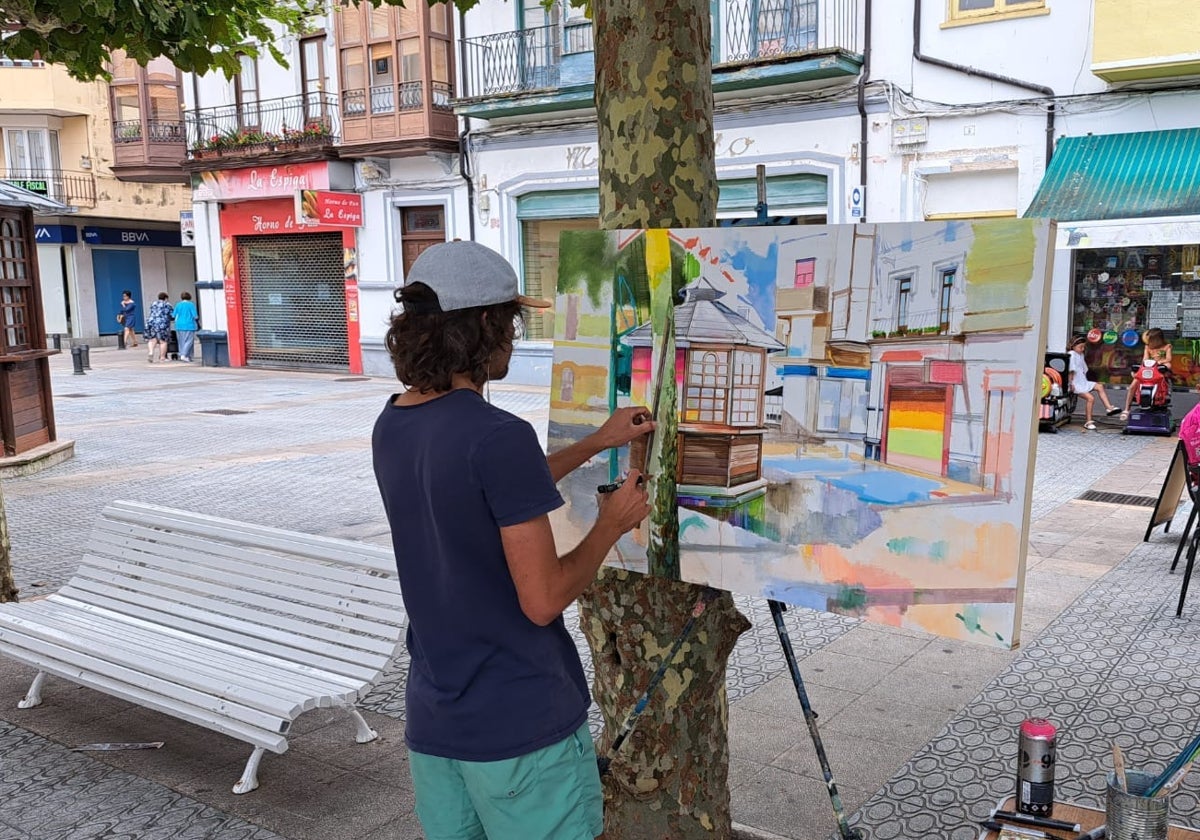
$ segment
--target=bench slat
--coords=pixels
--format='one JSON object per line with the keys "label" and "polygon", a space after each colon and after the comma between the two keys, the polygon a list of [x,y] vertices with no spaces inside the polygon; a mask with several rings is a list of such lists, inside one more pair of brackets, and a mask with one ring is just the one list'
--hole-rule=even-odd
{"label": "bench slat", "polygon": [[388,549],[357,542],[304,534],[153,505],[125,502],[114,502],[105,509],[105,517],[135,524],[154,525],[170,531],[183,531],[227,540],[231,543],[272,549],[317,560],[337,560],[345,564],[373,570],[382,574],[394,576],[396,572],[394,558]]}
{"label": "bench slat", "polygon": [[184,603],[203,603],[206,596],[253,608],[261,614],[265,611],[290,619],[298,619],[296,631],[308,636],[330,638],[348,634],[364,635],[384,639],[394,635],[399,626],[329,612],[299,604],[286,604],[275,599],[140,565],[136,552],[128,552],[124,559],[104,558],[89,554],[87,566],[81,566],[78,574],[137,591],[150,592],[163,600]]}
{"label": "bench slat", "polygon": [[272,553],[221,540],[216,540],[182,531],[166,531],[127,522],[102,520],[93,533],[93,541],[101,535],[111,535],[110,539],[119,537],[148,540],[157,545],[168,545],[239,561],[253,569],[260,567],[272,569],[299,575],[308,589],[333,592],[356,592],[363,601],[385,605],[397,605],[401,602],[394,564],[389,577],[366,575],[360,569],[346,568],[327,561],[317,561]]}
{"label": "bench slat", "polygon": [[116,680],[59,660],[45,653],[34,653],[19,647],[10,647],[0,643],[0,648],[6,656],[74,684],[84,686],[112,696],[235,738],[241,741],[279,753],[287,751],[287,740],[285,735],[246,725],[208,709],[170,699],[127,682]]}
{"label": "bench slat", "polygon": [[260,625],[249,625],[235,619],[223,619],[221,624],[216,623],[212,614],[189,607],[173,607],[170,613],[135,603],[115,600],[88,592],[79,592],[75,594],[86,596],[87,600],[71,597],[61,591],[47,597],[46,601],[60,602],[79,611],[124,616],[191,637],[214,640],[245,650],[247,644],[255,645],[248,655],[258,652],[264,656],[292,662],[361,683],[370,683],[399,648],[398,642],[389,654],[374,653],[314,640],[307,650],[261,638],[248,638],[247,630],[261,631]]}
{"label": "bench slat", "polygon": [[[0,643],[7,647],[20,648],[106,678],[114,682],[142,688],[167,700],[179,701],[265,731],[286,734],[291,718],[267,713],[244,705],[234,700],[221,699],[170,680],[163,679],[116,663],[98,659],[82,650],[81,639],[69,639],[63,644],[56,644],[15,630],[13,625],[4,622],[0,627]],[[66,673],[72,679],[71,672]]]}
{"label": "bench slat", "polygon": [[[81,612],[59,603],[40,601],[27,605],[25,631],[32,633],[27,624],[56,628],[61,633],[85,636],[90,644],[104,641],[100,648],[106,657],[108,651],[119,652],[128,658],[119,660],[137,667],[141,656],[154,661],[162,671],[150,671],[169,679],[182,670],[189,677],[178,681],[223,697],[222,688],[230,684],[238,688],[237,695],[251,705],[274,712],[279,703],[299,704],[305,709],[356,701],[359,685],[289,663],[248,656],[248,652],[208,641],[203,642],[115,616]],[[261,705],[248,699],[258,695],[271,699]]]}
{"label": "bench slat", "polygon": [[[90,543],[89,550],[97,555],[129,559],[131,550],[141,552],[137,559],[150,565],[216,583],[224,589],[234,588],[252,591],[273,597],[283,596],[319,609],[375,619],[391,624],[395,622],[395,611],[403,608],[398,589],[392,594],[397,604],[378,604],[375,595],[384,596],[377,590],[365,590],[341,583],[333,583],[323,589],[322,582],[305,573],[270,567],[247,565],[248,558],[231,559],[214,554],[202,553],[203,541],[196,540],[188,549],[106,533],[96,533]],[[214,549],[219,549],[218,544],[208,543]]]}
{"label": "bench slat", "polygon": [[[196,599],[189,605],[167,602],[151,597],[151,602],[164,611],[174,611],[200,624],[218,628],[236,628],[248,646],[258,640],[271,641],[292,648],[292,654],[278,653],[282,658],[312,664],[308,651],[319,641],[346,648],[357,642],[357,649],[375,654],[385,661],[394,654],[398,643],[344,634],[339,639],[327,634],[323,640],[311,640],[303,635],[308,629],[307,624],[242,608],[211,599]],[[147,602],[146,593],[83,578],[75,578],[57,594],[121,612],[126,612],[125,603],[141,604]],[[212,638],[220,638],[217,631],[196,627],[196,633]],[[331,662],[329,669],[343,671]]]}

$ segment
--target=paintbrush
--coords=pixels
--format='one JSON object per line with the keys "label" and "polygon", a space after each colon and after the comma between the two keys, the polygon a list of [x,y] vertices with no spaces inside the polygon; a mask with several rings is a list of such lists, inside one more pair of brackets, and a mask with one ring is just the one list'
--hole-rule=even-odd
{"label": "paintbrush", "polygon": [[1151,784],[1147,789],[1144,796],[1149,797],[1155,796],[1167,782],[1176,773],[1186,764],[1192,762],[1200,751],[1200,735],[1197,735],[1171,763]]}
{"label": "paintbrush", "polygon": [[1163,797],[1172,794],[1181,783],[1192,767],[1192,762],[1189,762],[1180,767],[1161,788],[1152,795],[1155,797]]}
{"label": "paintbrush", "polygon": [[1112,746],[1112,753],[1115,782],[1118,789],[1122,792],[1128,792],[1128,786],[1124,760],[1122,752],[1118,744],[1114,742]]}

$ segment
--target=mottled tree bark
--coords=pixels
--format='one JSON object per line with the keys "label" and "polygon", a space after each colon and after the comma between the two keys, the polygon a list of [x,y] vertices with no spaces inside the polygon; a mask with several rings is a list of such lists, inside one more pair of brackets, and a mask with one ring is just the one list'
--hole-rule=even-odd
{"label": "mottled tree bark", "polygon": [[[710,42],[711,10],[707,0],[595,0],[596,105],[598,114],[601,226],[606,229],[705,226],[714,224],[717,195],[714,148]],[[730,837],[726,678],[727,660],[739,635],[750,626],[725,592],[709,605],[605,777],[606,840],[677,840]],[[605,719],[605,733],[598,747],[603,754],[689,616],[703,587],[606,568],[581,599],[581,624],[591,647],[596,670],[594,693]]]}
{"label": "mottled tree bark", "polygon": [[0,486],[0,603],[17,601],[18,590],[16,589],[11,566],[11,551],[2,486]]}

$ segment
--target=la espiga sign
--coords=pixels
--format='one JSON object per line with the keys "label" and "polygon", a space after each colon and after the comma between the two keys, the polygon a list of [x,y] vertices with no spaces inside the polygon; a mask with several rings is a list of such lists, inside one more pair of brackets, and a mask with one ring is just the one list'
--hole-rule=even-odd
{"label": "la espiga sign", "polygon": [[320,190],[301,190],[296,195],[296,217],[298,222],[303,225],[345,228],[357,228],[362,226],[363,216],[361,194]]}

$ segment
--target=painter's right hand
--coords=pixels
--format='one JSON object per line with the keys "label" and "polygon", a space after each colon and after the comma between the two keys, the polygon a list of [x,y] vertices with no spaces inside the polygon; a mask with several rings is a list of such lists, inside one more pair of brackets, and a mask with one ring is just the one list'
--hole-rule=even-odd
{"label": "painter's right hand", "polygon": [[647,490],[641,472],[631,469],[621,487],[603,496],[601,500],[598,524],[614,530],[619,536],[637,527],[650,513]]}

